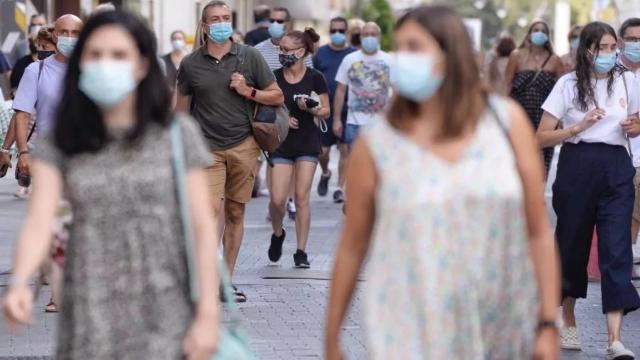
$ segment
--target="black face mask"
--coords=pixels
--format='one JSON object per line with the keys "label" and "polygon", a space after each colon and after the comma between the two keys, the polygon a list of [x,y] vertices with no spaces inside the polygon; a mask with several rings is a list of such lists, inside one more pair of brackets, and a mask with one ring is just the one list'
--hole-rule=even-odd
{"label": "black face mask", "polygon": [[299,59],[293,54],[285,55],[287,54],[279,54],[279,60],[282,66],[286,68],[294,65]]}
{"label": "black face mask", "polygon": [[43,60],[52,55],[55,54],[55,51],[38,51],[38,58],[39,60]]}
{"label": "black face mask", "polygon": [[360,34],[353,34],[351,37],[351,45],[355,47],[357,47],[361,46],[361,39]]}
{"label": "black face mask", "polygon": [[35,42],[30,39],[29,42],[29,49],[31,54],[36,54],[38,53],[38,49],[36,45],[35,46]]}

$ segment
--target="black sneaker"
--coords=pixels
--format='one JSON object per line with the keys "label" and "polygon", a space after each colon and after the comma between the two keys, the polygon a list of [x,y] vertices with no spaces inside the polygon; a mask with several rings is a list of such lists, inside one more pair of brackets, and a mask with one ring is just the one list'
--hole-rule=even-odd
{"label": "black sneaker", "polygon": [[280,237],[276,237],[275,234],[272,234],[270,246],[268,250],[268,256],[271,262],[278,262],[282,255],[282,248],[286,235],[284,228],[282,234]]}
{"label": "black sneaker", "polygon": [[329,174],[322,174],[320,180],[318,184],[317,191],[319,195],[323,197],[327,195],[328,191],[328,184],[331,178],[332,174],[329,170]]}
{"label": "black sneaker", "polygon": [[338,204],[344,202],[344,197],[343,192],[340,188],[333,193],[333,199],[334,203]]}
{"label": "black sneaker", "polygon": [[310,268],[310,264],[308,260],[308,256],[307,253],[301,250],[297,250],[295,254],[293,255],[295,267],[297,268],[306,269]]}

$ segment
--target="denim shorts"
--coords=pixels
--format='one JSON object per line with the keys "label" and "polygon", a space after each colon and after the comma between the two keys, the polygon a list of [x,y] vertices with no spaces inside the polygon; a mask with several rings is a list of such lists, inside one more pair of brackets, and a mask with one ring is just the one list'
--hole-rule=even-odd
{"label": "denim shorts", "polygon": [[344,132],[344,143],[348,145],[350,151],[353,144],[357,138],[359,134],[362,127],[361,125],[350,124],[346,124],[346,126]]}
{"label": "denim shorts", "polygon": [[318,155],[309,155],[295,156],[289,157],[277,154],[274,154],[271,158],[272,163],[275,164],[293,165],[298,162],[304,161],[316,163],[316,165],[319,161]]}

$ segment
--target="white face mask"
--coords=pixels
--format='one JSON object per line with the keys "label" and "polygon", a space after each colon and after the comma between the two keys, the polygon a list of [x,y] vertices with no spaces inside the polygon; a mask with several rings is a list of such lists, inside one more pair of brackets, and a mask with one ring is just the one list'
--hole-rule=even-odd
{"label": "white face mask", "polygon": [[136,88],[138,81],[134,78],[135,66],[135,62],[106,59],[102,60],[92,61],[81,65],[81,72],[78,85],[80,90],[101,108],[113,108],[122,102]]}
{"label": "white face mask", "polygon": [[181,50],[185,47],[185,43],[184,40],[182,40],[176,39],[178,40],[174,40],[170,43],[172,44],[172,49],[176,51]]}

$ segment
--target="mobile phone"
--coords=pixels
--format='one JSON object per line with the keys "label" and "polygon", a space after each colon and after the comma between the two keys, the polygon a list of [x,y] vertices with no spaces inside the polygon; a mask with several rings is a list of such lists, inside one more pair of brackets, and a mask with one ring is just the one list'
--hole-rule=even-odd
{"label": "mobile phone", "polygon": [[306,98],[305,101],[305,105],[306,103],[307,108],[312,109],[318,106],[319,104],[319,102],[311,98]]}

